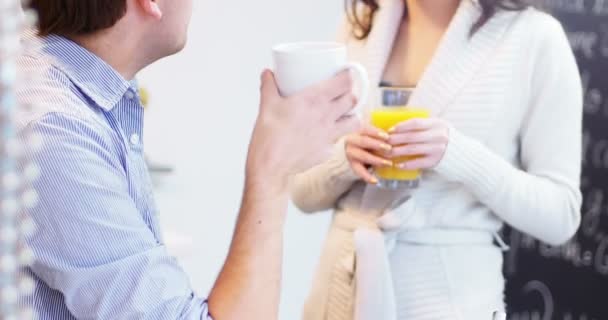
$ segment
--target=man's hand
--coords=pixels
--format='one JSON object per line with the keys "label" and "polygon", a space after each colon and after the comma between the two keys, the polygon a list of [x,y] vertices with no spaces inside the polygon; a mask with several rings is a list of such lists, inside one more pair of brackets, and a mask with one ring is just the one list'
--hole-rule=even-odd
{"label": "man's hand", "polygon": [[305,90],[299,94],[286,98],[280,96],[272,73],[265,70],[262,79],[260,114],[257,120],[248,154],[246,183],[241,210],[238,218],[232,243],[226,262],[209,297],[209,307],[216,320],[272,320],[277,319],[280,293],[283,229],[288,200],[287,183],[289,176],[306,170],[323,161],[328,157],[333,144],[338,138],[358,130],[358,119],[346,116],[356,104],[351,91],[352,82],[348,73],[344,72],[331,79]]}
{"label": "man's hand", "polygon": [[256,124],[249,151],[247,170],[248,177],[259,177],[260,173],[264,175],[270,175],[284,182],[289,176],[306,170],[324,161],[329,155],[332,146],[338,138],[358,130],[359,120],[353,116],[346,116],[356,104],[356,99],[352,93],[352,80],[348,71],[342,72],[333,78],[306,89],[300,93],[290,97],[285,98],[280,95],[273,74],[269,71],[265,71],[262,75],[262,81],[260,111]]}

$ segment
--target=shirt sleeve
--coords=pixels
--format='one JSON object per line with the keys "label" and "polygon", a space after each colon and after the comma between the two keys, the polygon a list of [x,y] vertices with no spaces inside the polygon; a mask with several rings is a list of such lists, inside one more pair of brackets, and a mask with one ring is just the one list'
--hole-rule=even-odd
{"label": "shirt sleeve", "polygon": [[26,156],[40,167],[41,175],[34,186],[39,195],[39,204],[29,212],[39,228],[28,241],[36,258],[31,271],[49,286],[63,295],[66,306],[75,318],[99,319],[210,319],[206,301],[196,296],[190,286],[188,277],[154,235],[128,193],[128,183],[117,144],[112,142],[112,137],[101,135],[98,124],[62,114],[50,114],[27,127],[26,131],[42,136],[43,142],[42,148],[35,152],[26,149]]}

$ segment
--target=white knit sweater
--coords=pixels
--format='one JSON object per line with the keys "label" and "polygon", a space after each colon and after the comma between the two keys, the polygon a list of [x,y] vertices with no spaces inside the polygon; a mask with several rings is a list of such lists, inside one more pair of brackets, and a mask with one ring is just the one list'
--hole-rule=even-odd
{"label": "white knit sweater", "polygon": [[[579,190],[582,130],[582,86],[574,57],[563,29],[555,19],[534,9],[518,12],[500,12],[470,39],[469,30],[479,16],[480,10],[474,0],[463,0],[436,53],[418,85],[409,104],[430,109],[435,116],[447,120],[451,125],[449,144],[444,157],[436,168],[425,173],[420,185],[413,195],[414,207],[406,204],[388,212],[402,218],[398,223],[400,232],[432,230],[476,230],[494,233],[505,223],[550,244],[564,243],[576,232],[580,221],[581,194]],[[354,175],[349,166],[342,145],[337,145],[332,159],[294,178],[292,189],[293,202],[304,212],[316,212],[334,208],[336,212],[373,221],[386,213],[379,196]],[[403,9],[403,0],[382,0],[372,33],[366,41],[357,41],[345,35],[351,58],[367,66],[372,84],[379,84],[401,20]]]}

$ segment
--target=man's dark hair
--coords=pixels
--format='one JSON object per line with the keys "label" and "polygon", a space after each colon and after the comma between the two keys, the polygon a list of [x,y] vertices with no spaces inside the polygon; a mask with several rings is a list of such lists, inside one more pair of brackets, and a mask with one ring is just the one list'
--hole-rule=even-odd
{"label": "man's dark hair", "polygon": [[54,34],[64,36],[74,36],[90,34],[94,32],[112,27],[125,15],[127,7],[126,0],[31,0],[31,7],[35,9],[39,16],[39,33],[43,36]]}

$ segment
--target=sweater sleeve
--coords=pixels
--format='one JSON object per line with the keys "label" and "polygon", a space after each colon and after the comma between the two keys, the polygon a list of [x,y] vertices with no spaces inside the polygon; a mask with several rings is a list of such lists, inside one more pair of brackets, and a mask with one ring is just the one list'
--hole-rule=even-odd
{"label": "sweater sleeve", "polygon": [[[334,208],[339,198],[350,189],[354,182],[359,179],[355,173],[351,169],[345,154],[344,143],[344,139],[341,139],[334,147],[333,152],[329,159],[325,162],[305,172],[295,176],[291,183],[291,196],[294,203],[300,210],[306,213],[312,213],[326,210]],[[343,43],[348,43],[350,36],[350,24],[345,16],[339,27],[336,36],[337,41]]]}
{"label": "sweater sleeve", "polygon": [[558,245],[570,239],[576,231],[580,223],[580,210],[582,199],[580,188],[582,129],[582,85],[574,56],[561,25],[554,19],[548,18],[540,31],[532,75],[531,97],[525,121],[520,132],[520,161],[522,169],[518,169],[477,141],[453,129],[450,133],[450,141],[444,157],[435,170],[448,179],[462,183],[483,203],[508,224],[549,244]]}
{"label": "sweater sleeve", "polygon": [[325,162],[305,172],[295,176],[291,183],[291,188],[292,200],[297,207],[304,212],[311,213],[327,210],[335,207],[335,204],[342,195],[349,190],[353,183],[359,179],[351,168],[346,157],[344,146],[344,139],[341,139],[334,147],[331,157]]}

